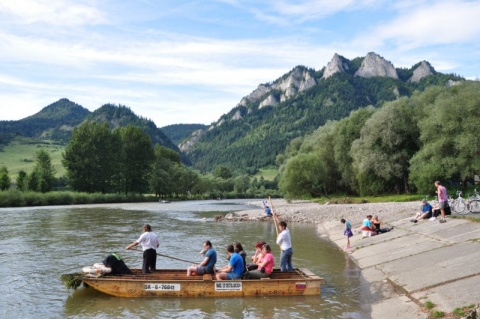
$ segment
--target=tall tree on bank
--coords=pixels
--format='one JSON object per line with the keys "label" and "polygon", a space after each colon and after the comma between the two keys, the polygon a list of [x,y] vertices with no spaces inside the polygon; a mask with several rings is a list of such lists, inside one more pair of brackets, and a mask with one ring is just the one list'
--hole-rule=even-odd
{"label": "tall tree on bank", "polygon": [[66,147],[63,156],[62,162],[67,171],[68,183],[73,190],[91,193],[96,192],[106,193],[118,190],[118,171],[121,164],[122,156],[122,150],[121,141],[119,135],[111,132],[107,123],[85,122],[74,130],[69,143]]}
{"label": "tall tree on bank", "polygon": [[174,168],[181,165],[180,162],[180,158],[179,154],[170,149],[169,149],[158,144],[154,145],[154,160],[153,169],[150,180],[150,185],[152,192],[161,197],[171,196],[175,192],[176,184],[174,179],[172,175],[175,170]]}
{"label": "tall tree on bank", "polygon": [[22,191],[27,190],[28,177],[27,173],[23,170],[20,170],[17,176],[16,183],[18,189]]}
{"label": "tall tree on bank", "polygon": [[141,128],[128,125],[128,126],[117,129],[117,132],[120,136],[122,144],[123,156],[122,155],[123,162],[121,166],[125,195],[131,192],[138,193],[144,193],[148,188],[149,179],[151,171],[151,166],[154,159],[154,153],[151,144],[150,136],[143,132]]}
{"label": "tall tree on bank", "polygon": [[38,176],[38,191],[45,193],[51,191],[54,180],[55,170],[51,160],[50,154],[44,149],[40,149],[36,154],[36,163],[35,170]]}
{"label": "tall tree on bank", "polygon": [[8,174],[8,170],[6,166],[2,166],[1,168],[0,166],[0,190],[5,190],[9,188],[10,188],[10,184],[11,182],[10,178]]}
{"label": "tall tree on bank", "polygon": [[411,158],[410,180],[422,194],[432,193],[432,185],[435,180],[444,181],[450,179],[463,181],[463,185],[469,179],[480,172],[480,139],[478,130],[480,115],[480,83],[474,82],[459,85],[442,90],[429,89],[425,93],[433,96],[424,107],[423,118],[419,120],[420,138],[423,148]]}
{"label": "tall tree on bank", "polygon": [[394,191],[398,193],[409,191],[408,184],[408,176],[409,160],[419,149],[418,141],[419,133],[414,117],[414,109],[408,98],[402,98],[396,101],[387,103],[370,117],[365,123],[361,131],[360,138],[352,142],[351,154],[358,184],[361,195],[377,195],[381,193]]}
{"label": "tall tree on bank", "polygon": [[340,176],[338,183],[339,190],[342,192],[358,194],[358,183],[352,164],[353,160],[350,153],[353,141],[354,141],[360,137],[360,132],[366,121],[375,113],[376,109],[371,106],[350,112],[350,116],[339,121],[335,128],[333,146],[335,162]]}

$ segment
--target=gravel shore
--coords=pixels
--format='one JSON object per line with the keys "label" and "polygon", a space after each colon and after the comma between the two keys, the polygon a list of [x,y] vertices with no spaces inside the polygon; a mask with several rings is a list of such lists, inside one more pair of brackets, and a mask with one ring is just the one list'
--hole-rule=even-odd
{"label": "gravel shore", "polygon": [[[275,211],[283,220],[289,222],[299,222],[319,224],[330,223],[336,221],[340,224],[340,219],[344,218],[348,220],[352,223],[352,227],[360,226],[361,222],[365,219],[367,214],[378,215],[379,219],[386,224],[398,220],[414,216],[416,212],[420,211],[421,205],[421,201],[409,202],[397,202],[376,203],[354,204],[319,204],[308,201],[294,201],[288,202],[282,199],[271,200]],[[265,215],[262,206],[262,201],[255,201],[248,204],[252,205],[259,206],[258,210],[239,211],[233,214],[234,216],[252,220],[257,220],[262,219]]]}

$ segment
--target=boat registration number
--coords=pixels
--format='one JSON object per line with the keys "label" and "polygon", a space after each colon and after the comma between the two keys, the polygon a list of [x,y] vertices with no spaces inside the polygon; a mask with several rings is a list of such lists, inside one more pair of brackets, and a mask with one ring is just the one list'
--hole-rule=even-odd
{"label": "boat registration number", "polygon": [[180,291],[180,284],[168,284],[170,283],[163,284],[159,284],[147,283],[144,285],[144,289],[150,291]]}
{"label": "boat registration number", "polygon": [[242,283],[240,282],[216,282],[215,285],[215,290],[218,291],[242,291]]}

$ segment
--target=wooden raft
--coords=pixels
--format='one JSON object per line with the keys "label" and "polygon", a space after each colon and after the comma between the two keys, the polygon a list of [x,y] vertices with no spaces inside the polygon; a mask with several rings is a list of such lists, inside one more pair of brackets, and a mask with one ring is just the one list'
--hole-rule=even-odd
{"label": "wooden raft", "polygon": [[162,269],[144,276],[139,269],[133,269],[134,275],[105,275],[99,278],[87,277],[82,279],[85,285],[107,294],[119,297],[239,297],[262,296],[287,296],[310,295],[320,295],[320,289],[324,279],[304,268],[299,268],[291,272],[281,272],[275,268],[270,278],[249,280],[227,280],[223,281],[213,280],[212,275],[186,277],[186,270],[180,269]]}

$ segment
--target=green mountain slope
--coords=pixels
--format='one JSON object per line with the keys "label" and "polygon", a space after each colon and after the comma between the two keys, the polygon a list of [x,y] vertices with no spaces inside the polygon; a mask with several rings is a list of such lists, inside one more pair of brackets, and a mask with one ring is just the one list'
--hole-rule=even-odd
{"label": "green mountain slope", "polygon": [[24,137],[50,139],[63,142],[67,142],[74,127],[82,122],[90,112],[90,111],[75,103],[64,98],[45,107],[39,112],[34,115],[28,117],[21,120],[13,121],[0,121],[0,144],[6,144],[14,136],[19,135]]}
{"label": "green mountain slope", "polygon": [[85,120],[89,121],[104,122],[108,122],[112,129],[129,125],[140,127],[142,131],[149,135],[152,142],[152,144],[159,144],[175,151],[181,154],[182,163],[191,164],[185,155],[181,153],[177,146],[165,135],[163,131],[156,126],[154,122],[146,118],[141,117],[135,114],[129,107],[120,105],[118,106],[111,104],[104,105],[87,116]]}
{"label": "green mountain slope", "polygon": [[175,124],[161,127],[161,129],[170,140],[176,145],[177,145],[188,137],[194,132],[201,129],[205,129],[209,126],[202,124]]}
{"label": "green mountain slope", "polygon": [[[272,83],[260,85],[258,89],[241,101],[239,105],[223,116],[207,130],[193,143],[182,149],[187,153],[195,168],[205,172],[213,170],[217,165],[223,165],[239,173],[249,170],[276,164],[276,156],[282,153],[291,140],[310,133],[330,120],[336,120],[346,117],[353,110],[370,105],[378,107],[387,101],[391,101],[404,96],[410,96],[416,90],[423,90],[430,85],[446,85],[451,81],[462,80],[459,76],[437,73],[431,68],[430,72],[417,81],[410,80],[420,63],[409,69],[392,69],[396,76],[378,76],[364,77],[356,75],[364,61],[364,57],[350,61],[340,56],[340,60],[345,70],[324,78],[325,68],[319,71],[299,66]],[[288,90],[298,90],[294,95],[287,96]],[[377,71],[364,68],[364,72]],[[309,82],[311,86],[301,91]],[[295,85],[295,80],[300,81]]]}

